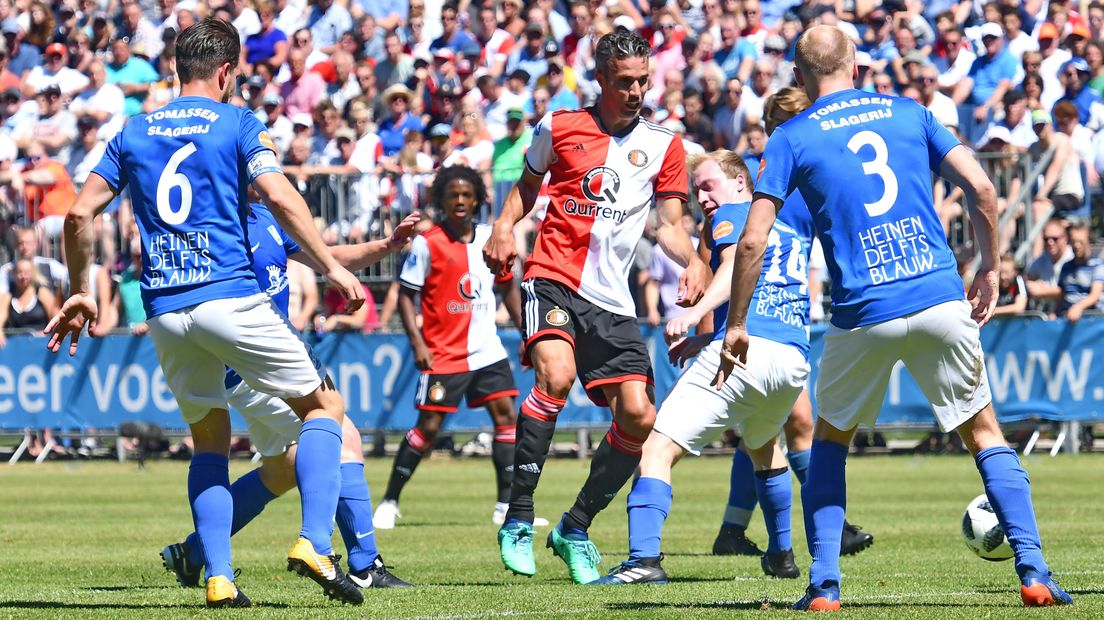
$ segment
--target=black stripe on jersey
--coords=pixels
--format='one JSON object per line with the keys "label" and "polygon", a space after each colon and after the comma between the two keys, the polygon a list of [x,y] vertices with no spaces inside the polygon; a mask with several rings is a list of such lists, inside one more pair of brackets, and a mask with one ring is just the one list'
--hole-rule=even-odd
{"label": "black stripe on jersey", "polygon": [[681,192],[672,192],[658,192],[655,194],[656,198],[677,198],[685,202],[689,202],[688,194]]}
{"label": "black stripe on jersey", "polygon": [[530,164],[526,157],[525,162],[525,167],[527,171],[536,176],[543,177],[547,171],[543,172],[539,172],[534,169]]}

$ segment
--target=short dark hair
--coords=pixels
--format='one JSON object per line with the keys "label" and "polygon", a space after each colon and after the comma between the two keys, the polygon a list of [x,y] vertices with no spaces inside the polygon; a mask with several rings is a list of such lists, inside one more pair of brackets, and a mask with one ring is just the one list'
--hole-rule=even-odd
{"label": "short dark hair", "polygon": [[608,73],[610,62],[615,59],[619,60],[629,58],[649,57],[652,51],[649,43],[637,33],[622,29],[617,29],[602,37],[598,42],[595,53],[595,67],[597,72]]}
{"label": "short dark hair", "polygon": [[471,184],[475,191],[477,206],[481,206],[487,202],[487,189],[481,174],[472,168],[464,165],[454,165],[442,168],[437,172],[429,192],[430,203],[443,211],[442,204],[444,200],[445,192],[450,183],[456,180],[460,180]]}
{"label": "short dark hair", "polygon": [[1016,104],[1026,99],[1026,95],[1021,91],[1013,89],[1009,89],[1002,98],[1003,105],[1007,106]]}
{"label": "short dark hair", "polygon": [[224,20],[208,17],[184,30],[176,42],[176,68],[182,84],[186,84],[195,80],[207,79],[221,66],[228,63],[235,67],[238,63],[241,49],[239,35],[235,27]]}

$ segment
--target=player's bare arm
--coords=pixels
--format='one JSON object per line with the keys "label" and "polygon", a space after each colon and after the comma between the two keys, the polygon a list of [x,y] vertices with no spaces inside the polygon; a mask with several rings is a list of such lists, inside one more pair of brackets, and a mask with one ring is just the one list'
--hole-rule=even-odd
{"label": "player's bare arm", "polygon": [[[420,213],[412,213],[404,218],[387,239],[383,239],[349,245],[328,246],[328,252],[341,266],[350,271],[356,271],[364,269],[374,264],[403,247],[415,234],[415,228],[421,218]],[[324,273],[323,267],[315,262],[304,251],[288,256],[289,260],[294,260],[303,264],[320,273]]]}
{"label": "player's bare arm", "polygon": [[329,252],[314,224],[306,203],[284,174],[268,173],[258,176],[254,181],[254,186],[281,226],[320,267],[320,271],[330,283],[337,287],[348,301],[350,312],[356,312],[364,303],[364,291],[358,279],[338,262]]}
{"label": "player's bare arm", "polygon": [[668,198],[663,200],[658,209],[659,223],[656,233],[659,244],[669,257],[686,269],[680,277],[678,305],[687,307],[697,303],[710,279],[710,270],[698,256],[689,234],[681,224],[684,202],[677,198]]}
{"label": "player's bare arm", "polygon": [[508,194],[499,217],[494,222],[492,233],[483,250],[484,259],[493,273],[498,274],[512,266],[517,255],[513,232],[514,225],[532,210],[543,181],[542,177],[525,170],[521,177]]}
{"label": "player's bare arm", "polygon": [[409,287],[400,285],[398,304],[399,312],[403,327],[411,344],[414,355],[415,365],[419,370],[426,371],[433,370],[433,354],[424,339],[421,331],[417,324],[417,313],[415,299],[418,291]]}
{"label": "player's bare arm", "polygon": [[961,145],[950,150],[942,161],[940,174],[960,187],[965,192],[971,225],[974,230],[981,256],[981,265],[972,283],[968,298],[973,308],[972,317],[981,326],[989,320],[996,305],[999,290],[997,269],[998,257],[996,226],[997,198],[995,189],[985,172],[967,149]]}
{"label": "player's bare arm", "polygon": [[[728,245],[721,251],[721,262],[708,286],[699,301],[684,313],[667,323],[665,337],[669,345],[683,338],[707,316],[711,316],[713,311],[729,299],[732,289],[732,274],[736,251],[736,246]],[[698,333],[706,333],[699,329]]]}
{"label": "player's bare arm", "polygon": [[747,352],[749,344],[747,329],[747,313],[752,295],[762,271],[764,255],[769,233],[782,202],[759,194],[752,203],[744,230],[737,245],[731,280],[731,297],[726,331],[721,350],[721,359],[714,387],[719,391],[737,364],[743,366],[747,361]]}
{"label": "player's bare arm", "polygon": [[47,348],[56,353],[70,334],[72,339],[69,351],[71,356],[76,354],[81,331],[86,322],[95,322],[98,315],[97,303],[89,294],[89,258],[92,253],[94,240],[93,221],[118,194],[99,174],[91,173],[74,204],[66,214],[64,228],[64,243],[70,276],[70,285],[72,293],[43,331],[50,336]]}

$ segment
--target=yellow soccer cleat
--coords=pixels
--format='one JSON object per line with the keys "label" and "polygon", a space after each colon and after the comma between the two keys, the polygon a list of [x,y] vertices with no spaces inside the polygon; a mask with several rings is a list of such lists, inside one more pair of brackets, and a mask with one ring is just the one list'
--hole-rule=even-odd
{"label": "yellow soccer cleat", "polygon": [[251,606],[251,602],[235,583],[222,576],[213,576],[206,581],[206,607],[211,608],[243,608]]}
{"label": "yellow soccer cleat", "polygon": [[340,555],[324,555],[316,552],[311,542],[301,536],[288,555],[288,570],[310,578],[321,586],[325,594],[332,599],[356,605],[363,603],[363,596],[360,590],[342,571],[339,563]]}

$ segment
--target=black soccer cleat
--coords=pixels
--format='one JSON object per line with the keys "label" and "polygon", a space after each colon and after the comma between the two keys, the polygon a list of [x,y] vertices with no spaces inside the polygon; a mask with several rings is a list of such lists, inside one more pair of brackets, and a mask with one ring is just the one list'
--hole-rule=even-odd
{"label": "black soccer cleat", "polygon": [[359,572],[349,572],[348,577],[358,588],[396,588],[409,587],[413,585],[393,575],[383,561],[382,556],[378,555],[369,567]]}
{"label": "black soccer cleat", "polygon": [[186,547],[182,542],[166,546],[161,552],[162,563],[166,570],[173,573],[181,587],[199,587],[203,566],[194,564],[189,561]]}
{"label": "black soccer cleat", "polygon": [[872,534],[864,531],[858,526],[845,521],[842,533],[840,554],[841,556],[854,555],[859,553],[873,544],[874,540]]}
{"label": "black soccer cleat", "polygon": [[607,575],[591,582],[586,585],[640,585],[645,584],[662,585],[667,584],[668,578],[660,563],[662,556],[658,558],[652,558],[642,561],[629,559],[609,571]]}
{"label": "black soccer cleat", "polygon": [[787,549],[777,553],[767,552],[761,556],[761,566],[765,575],[783,579],[797,579],[800,575],[800,571],[796,564],[792,549]]}
{"label": "black soccer cleat", "polygon": [[723,524],[713,544],[712,555],[726,556],[725,555],[760,556],[764,553],[755,543],[746,537],[746,528]]}

